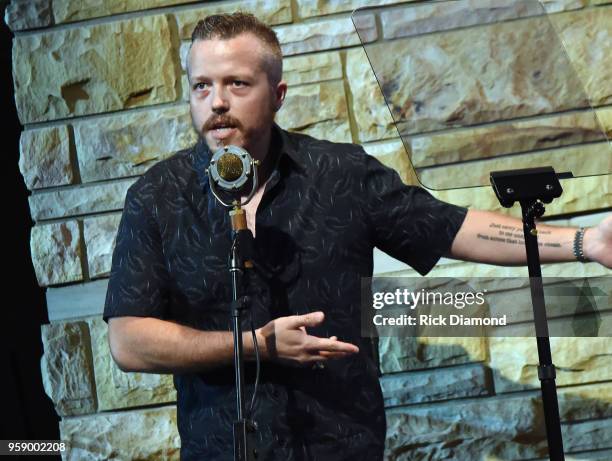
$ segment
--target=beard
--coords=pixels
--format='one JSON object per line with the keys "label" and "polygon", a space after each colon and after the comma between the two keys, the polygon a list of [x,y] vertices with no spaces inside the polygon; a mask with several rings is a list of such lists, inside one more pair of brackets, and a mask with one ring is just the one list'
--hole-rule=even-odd
{"label": "beard", "polygon": [[[212,153],[225,146],[234,145],[241,147],[250,152],[257,149],[259,141],[262,137],[262,133],[266,130],[270,130],[275,120],[275,113],[273,110],[267,117],[268,122],[255,130],[247,130],[241,122],[236,118],[227,114],[218,115],[214,114],[210,117],[200,126],[196,125],[192,117],[192,125],[198,136],[198,140],[205,143]],[[231,127],[231,133],[227,137],[215,138],[213,134],[220,126]]]}

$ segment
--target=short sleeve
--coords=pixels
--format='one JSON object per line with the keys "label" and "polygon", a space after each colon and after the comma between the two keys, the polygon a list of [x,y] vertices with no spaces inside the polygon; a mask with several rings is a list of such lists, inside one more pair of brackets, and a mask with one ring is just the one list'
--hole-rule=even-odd
{"label": "short sleeve", "polygon": [[422,275],[430,271],[442,256],[449,253],[453,241],[466,216],[467,209],[438,200],[423,188],[404,184],[395,170],[384,166],[378,159],[366,154],[366,164],[364,184],[365,189],[366,211],[369,220],[374,245],[391,256],[408,264]]}
{"label": "short sleeve", "polygon": [[112,259],[111,271],[106,296],[103,318],[107,322],[109,317],[124,316],[154,317],[163,318],[167,310],[168,275],[161,240],[159,227],[150,210],[152,195],[143,192],[144,188],[137,182],[127,192],[123,213],[121,218]]}

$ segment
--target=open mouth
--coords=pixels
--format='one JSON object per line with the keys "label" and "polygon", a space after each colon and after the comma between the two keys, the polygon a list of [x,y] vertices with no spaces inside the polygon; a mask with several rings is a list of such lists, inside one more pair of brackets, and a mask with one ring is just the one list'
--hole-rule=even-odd
{"label": "open mouth", "polygon": [[218,124],[214,125],[211,131],[213,138],[218,139],[222,139],[227,137],[231,135],[235,129],[235,127],[231,125],[223,124]]}

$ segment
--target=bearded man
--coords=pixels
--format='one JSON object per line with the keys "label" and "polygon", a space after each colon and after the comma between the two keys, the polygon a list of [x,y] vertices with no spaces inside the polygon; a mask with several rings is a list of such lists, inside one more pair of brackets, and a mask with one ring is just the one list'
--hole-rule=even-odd
{"label": "bearded man", "polygon": [[[260,387],[254,417],[258,424],[257,439],[258,460],[382,460],[386,428],[377,368],[369,339],[360,336],[360,278],[372,276],[374,246],[403,261],[425,275],[442,256],[494,264],[523,264],[526,258],[523,246],[478,238],[489,233],[492,225],[522,227],[520,221],[498,214],[464,208],[438,201],[422,188],[404,185],[397,174],[353,144],[332,143],[283,130],[273,122],[288,90],[282,78],[282,54],[275,32],[250,14],[209,15],[194,30],[188,60],[191,116],[200,138],[196,145],[154,165],[129,189],[117,238],[104,313],[113,358],[122,370],[174,374],[182,460],[233,460],[232,424],[235,413],[233,341],[230,325],[231,286],[226,262],[231,245],[228,214],[212,195],[205,172],[212,153],[224,145],[239,145],[259,161],[260,186],[246,209],[248,226],[255,237],[255,268],[249,279],[250,310],[263,363]],[[572,250],[577,229],[541,226],[542,262],[576,260]],[[584,257],[612,266],[612,220],[608,219],[597,227],[582,232]],[[248,396],[252,392],[254,347],[250,332],[243,335]]]}

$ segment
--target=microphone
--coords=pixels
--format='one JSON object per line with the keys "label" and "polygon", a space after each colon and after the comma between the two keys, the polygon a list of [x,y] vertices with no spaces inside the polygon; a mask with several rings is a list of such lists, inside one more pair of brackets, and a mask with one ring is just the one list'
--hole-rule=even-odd
{"label": "microphone", "polygon": [[[254,160],[246,150],[240,147],[233,145],[228,145],[217,150],[213,155],[211,159],[210,164],[206,171],[208,175],[211,190],[219,202],[229,208],[238,204],[239,206],[246,205],[251,199],[258,187],[257,178],[257,169],[258,161]],[[245,202],[240,204],[240,199],[251,178],[251,190]],[[220,195],[229,196],[230,201],[226,202]]]}
{"label": "microphone", "polygon": [[[219,149],[213,154],[209,166],[206,170],[209,180],[210,189],[214,196],[225,208],[232,209],[229,213],[232,232],[232,267],[253,268],[252,258],[254,236],[248,228],[245,211],[242,207],[250,202],[258,187],[257,166],[259,162],[253,159],[247,151],[238,146],[230,145]],[[242,201],[243,191],[248,185],[251,178],[250,191],[245,201]]]}

